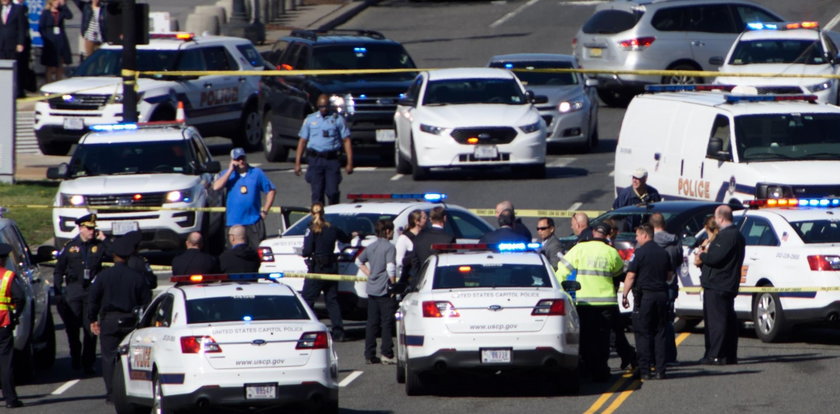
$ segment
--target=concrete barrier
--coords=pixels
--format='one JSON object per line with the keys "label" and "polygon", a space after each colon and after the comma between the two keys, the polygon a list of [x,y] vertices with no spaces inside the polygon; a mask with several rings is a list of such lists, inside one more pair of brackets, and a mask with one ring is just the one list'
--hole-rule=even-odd
{"label": "concrete barrier", "polygon": [[218,14],[202,14],[194,13],[187,16],[185,27],[185,31],[194,33],[199,36],[205,32],[212,35],[219,35],[221,32],[221,25]]}
{"label": "concrete barrier", "polygon": [[233,11],[233,0],[219,0],[216,2],[216,6],[221,7],[225,10],[226,19],[221,23],[225,24],[229,21]]}
{"label": "concrete barrier", "polygon": [[195,7],[194,12],[195,14],[199,14],[218,15],[220,24],[225,24],[228,20],[228,14],[224,8],[216,5],[200,5]]}

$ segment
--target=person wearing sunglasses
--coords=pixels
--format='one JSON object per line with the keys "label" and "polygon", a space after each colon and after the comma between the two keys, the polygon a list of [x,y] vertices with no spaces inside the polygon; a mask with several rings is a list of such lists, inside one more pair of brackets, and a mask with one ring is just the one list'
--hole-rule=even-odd
{"label": "person wearing sunglasses", "polygon": [[549,261],[555,272],[562,255],[562,247],[560,242],[555,235],[555,224],[553,219],[548,217],[542,217],[538,219],[536,230],[537,230],[537,234],[542,244],[540,251]]}

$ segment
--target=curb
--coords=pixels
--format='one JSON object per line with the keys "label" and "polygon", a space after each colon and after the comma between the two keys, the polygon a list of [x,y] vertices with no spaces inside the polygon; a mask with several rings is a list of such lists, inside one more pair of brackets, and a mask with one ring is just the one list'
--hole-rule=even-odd
{"label": "curb", "polygon": [[380,0],[365,0],[351,7],[334,18],[319,26],[317,30],[322,30],[327,31],[332,29],[345,23],[369,7],[376,5],[382,1]]}

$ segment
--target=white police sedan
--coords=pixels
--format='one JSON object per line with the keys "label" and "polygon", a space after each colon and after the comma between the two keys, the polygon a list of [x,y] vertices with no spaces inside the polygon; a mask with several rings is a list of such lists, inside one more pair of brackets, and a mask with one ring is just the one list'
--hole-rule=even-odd
{"label": "white police sedan", "polygon": [[263,275],[214,275],[175,276],[171,279],[176,284],[158,295],[143,314],[136,329],[124,338],[119,347],[120,356],[114,375],[113,402],[118,413],[133,413],[152,406],[152,412],[161,413],[181,410],[222,408],[262,409],[287,406],[310,412],[338,413],[337,357],[328,331],[294,290]]}
{"label": "white police sedan", "polygon": [[[579,344],[579,319],[572,299],[556,279],[546,258],[537,252],[540,243],[502,243],[497,245],[478,244],[432,245],[439,252],[428,259],[415,282],[401,302],[397,312],[397,382],[405,383],[407,395],[419,395],[427,392],[429,377],[436,375],[450,375],[463,371],[495,373],[511,373],[528,372],[549,373],[549,380],[555,381],[557,392],[576,394],[579,390],[578,358]],[[578,282],[570,281],[561,285],[572,290]]]}

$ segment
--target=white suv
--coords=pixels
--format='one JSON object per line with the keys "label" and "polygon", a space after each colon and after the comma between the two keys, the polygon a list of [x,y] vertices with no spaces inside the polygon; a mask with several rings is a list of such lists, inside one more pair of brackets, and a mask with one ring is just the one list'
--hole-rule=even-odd
{"label": "white suv", "polygon": [[[138,122],[175,120],[179,102],[183,103],[186,120],[207,136],[224,136],[234,139],[236,145],[251,150],[259,149],[262,141],[262,128],[258,105],[259,77],[239,75],[207,75],[191,77],[141,76],[138,82]],[[106,45],[83,61],[72,77],[45,85],[41,89],[41,93],[53,96],[36,104],[34,122],[35,133],[42,153],[49,155],[65,155],[81,136],[90,130],[90,125],[119,123],[123,121],[122,84],[120,73],[122,66],[122,47]],[[217,71],[262,70],[265,63],[249,40],[233,37],[207,36],[196,37],[181,33],[153,34],[149,44],[137,46],[138,71]]]}
{"label": "white suv", "polygon": [[82,137],[69,163],[48,169],[47,176],[52,179],[63,179],[55,198],[52,216],[56,242],[60,246],[77,234],[76,219],[90,212],[97,212],[100,229],[107,234],[121,234],[138,229],[144,234],[141,246],[176,250],[191,231],[202,231],[206,239],[215,240],[222,228],[224,214],[185,210],[145,209],[150,207],[191,208],[223,205],[222,193],[211,190],[213,175],[221,170],[219,162],[213,160],[199,132],[193,127],[185,127],[174,123],[167,125],[138,126],[134,124],[119,124],[112,126],[95,126],[94,131]]}

